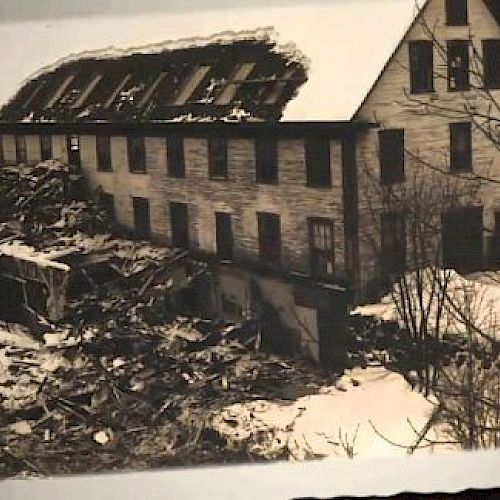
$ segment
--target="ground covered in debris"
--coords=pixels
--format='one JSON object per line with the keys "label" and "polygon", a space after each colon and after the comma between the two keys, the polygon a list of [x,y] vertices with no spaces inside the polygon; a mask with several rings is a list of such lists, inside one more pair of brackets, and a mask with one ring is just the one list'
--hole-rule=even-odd
{"label": "ground covered in debris", "polygon": [[[411,389],[403,377],[380,366],[354,369],[342,377],[328,376],[306,361],[288,359],[259,352],[260,332],[258,321],[234,326],[180,314],[175,289],[188,286],[204,274],[205,266],[181,252],[135,241],[120,233],[104,210],[78,186],[79,174],[52,160],[33,167],[0,169],[0,271],[22,283],[24,326],[13,321],[0,321],[0,476],[57,474],[259,460],[386,455],[399,449],[388,444],[383,435],[410,446],[415,439],[415,429],[425,426],[433,405]],[[54,297],[37,301],[27,277],[53,289],[53,296],[66,295],[64,303],[54,304]],[[378,359],[366,364],[379,365]],[[176,266],[182,261],[181,274]]]}

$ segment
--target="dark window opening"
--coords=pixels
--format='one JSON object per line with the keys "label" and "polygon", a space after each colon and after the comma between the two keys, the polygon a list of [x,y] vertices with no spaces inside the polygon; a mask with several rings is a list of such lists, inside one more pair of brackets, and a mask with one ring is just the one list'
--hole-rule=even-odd
{"label": "dark window opening", "polygon": [[172,236],[172,242],[173,246],[184,249],[188,249],[190,245],[189,234],[188,205],[184,203],[172,202],[170,204],[170,217]]}
{"label": "dark window opening", "polygon": [[80,140],[79,136],[75,135],[67,136],[67,140],[68,160],[70,165],[80,166],[81,162],[80,153]]}
{"label": "dark window opening", "polygon": [[52,136],[50,135],[41,135],[40,138],[41,157],[42,161],[48,160],[52,158],[53,154],[52,153]]}
{"label": "dark window opening", "polygon": [[491,40],[482,40],[484,75],[484,87],[490,89],[500,89],[500,39],[493,39]]}
{"label": "dark window opening", "polygon": [[151,236],[150,217],[150,210],[149,201],[147,198],[137,197],[133,197],[134,226],[135,230],[135,236],[140,239],[147,239]]}
{"label": "dark window opening", "polygon": [[233,256],[233,240],[231,222],[231,215],[227,213],[220,213],[218,212],[215,214],[216,218],[216,235],[217,255],[220,260],[232,260]]}
{"label": "dark window opening", "polygon": [[280,265],[281,261],[281,239],[280,218],[277,214],[262,212],[257,213],[258,219],[259,254],[259,259],[264,263],[274,265]]}
{"label": "dark window opening", "polygon": [[491,261],[497,270],[500,265],[500,211],[495,211],[494,216],[494,225],[495,223],[491,244],[492,246],[490,251],[491,255]]}
{"label": "dark window opening", "polygon": [[450,171],[455,172],[472,171],[472,151],[471,122],[464,122],[462,123],[452,123],[449,125],[450,129]]}
{"label": "dark window opening", "polygon": [[433,61],[433,41],[421,40],[419,41],[413,41],[409,43],[410,74],[411,84],[411,92],[414,93],[434,92]]}
{"label": "dark window opening", "polygon": [[100,203],[101,205],[109,216],[114,219],[115,217],[115,208],[114,197],[112,194],[103,192],[100,196]]}
{"label": "dark window opening", "polygon": [[403,182],[405,178],[404,165],[405,160],[404,145],[404,129],[388,129],[379,131],[379,144],[380,166],[380,178],[381,184],[386,185]]}
{"label": "dark window opening", "polygon": [[97,166],[99,171],[112,171],[111,150],[110,137],[106,135],[97,135],[96,139]]}
{"label": "dark window opening", "polygon": [[443,214],[442,219],[442,242],[443,266],[447,268],[453,268],[460,272],[472,272],[480,269],[482,265],[483,247],[483,218],[482,207],[462,207]]}
{"label": "dark window opening", "polygon": [[311,275],[317,278],[328,279],[333,277],[335,269],[334,240],[334,226],[332,220],[323,218],[308,218],[309,234],[310,255]]}
{"label": "dark window opening", "polygon": [[27,163],[27,156],[26,137],[23,135],[16,135],[15,138],[16,159],[16,163],[20,164],[24,164]]}
{"label": "dark window opening", "polygon": [[467,0],[446,0],[446,21],[447,25],[452,26],[464,26],[468,24],[468,11]]}
{"label": "dark window opening", "polygon": [[3,147],[3,137],[4,136],[0,135],[0,167],[5,165],[5,161]]}
{"label": "dark window opening", "polygon": [[185,177],[185,166],[184,143],[183,137],[176,135],[167,137],[167,171],[169,176],[179,178]]}
{"label": "dark window opening", "polygon": [[404,213],[398,212],[386,213],[381,215],[381,253],[382,269],[385,275],[398,274],[403,273],[406,268],[406,255],[407,251],[406,230],[406,223]]}
{"label": "dark window opening", "polygon": [[306,167],[307,177],[307,186],[312,187],[331,187],[330,154],[330,144],[328,138],[318,137],[311,137],[306,139],[305,146]]}
{"label": "dark window opening", "polygon": [[227,142],[225,138],[221,137],[211,137],[208,141],[209,172],[209,178],[227,178],[228,173],[227,158]]}
{"label": "dark window opening", "polygon": [[128,136],[127,139],[127,147],[129,167],[129,171],[133,173],[146,173],[146,160],[145,141],[144,137],[140,136]]}
{"label": "dark window opening", "polygon": [[271,137],[259,137],[255,142],[256,172],[256,183],[277,183],[278,181],[277,146],[276,139]]}
{"label": "dark window opening", "polygon": [[447,42],[447,56],[448,60],[447,64],[448,70],[448,89],[451,91],[462,91],[470,89],[469,70],[469,42],[466,40],[451,40]]}

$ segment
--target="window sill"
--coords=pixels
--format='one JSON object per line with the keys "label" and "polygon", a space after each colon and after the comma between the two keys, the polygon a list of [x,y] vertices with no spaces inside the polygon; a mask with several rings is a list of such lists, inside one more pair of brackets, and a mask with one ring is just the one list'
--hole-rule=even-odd
{"label": "window sill", "polygon": [[311,189],[328,190],[332,189],[332,185],[331,184],[327,185],[314,185],[306,184],[306,187]]}
{"label": "window sill", "polygon": [[229,180],[228,176],[209,176],[209,180],[216,181],[229,181]]}
{"label": "window sill", "polygon": [[129,173],[136,175],[145,175],[149,172],[145,171],[141,171],[129,170]]}
{"label": "window sill", "polygon": [[279,185],[279,181],[277,180],[270,181],[262,180],[255,180],[255,183],[259,185],[272,186],[277,186]]}

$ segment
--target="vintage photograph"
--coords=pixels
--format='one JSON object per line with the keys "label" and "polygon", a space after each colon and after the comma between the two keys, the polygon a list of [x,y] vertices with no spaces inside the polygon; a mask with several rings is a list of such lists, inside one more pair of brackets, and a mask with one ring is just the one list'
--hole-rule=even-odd
{"label": "vintage photograph", "polygon": [[295,0],[200,1],[86,2],[0,1],[0,48],[4,70],[0,79],[0,478],[28,478],[256,462],[427,456],[494,449],[500,445],[500,4],[498,0]]}

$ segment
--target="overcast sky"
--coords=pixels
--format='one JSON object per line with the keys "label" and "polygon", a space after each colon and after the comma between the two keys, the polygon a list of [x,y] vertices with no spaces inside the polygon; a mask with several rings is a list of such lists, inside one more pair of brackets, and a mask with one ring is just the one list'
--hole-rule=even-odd
{"label": "overcast sky", "polygon": [[285,114],[286,119],[348,119],[372,83],[409,23],[414,9],[414,0],[147,0],[0,0],[0,55],[2,59],[2,75],[0,79],[0,103],[9,99],[25,79],[41,67],[48,65],[69,54],[113,46],[122,48],[193,36],[207,36],[216,32],[274,26],[279,33],[281,43],[292,41],[311,59],[310,79],[301,89],[298,97],[288,105]]}

